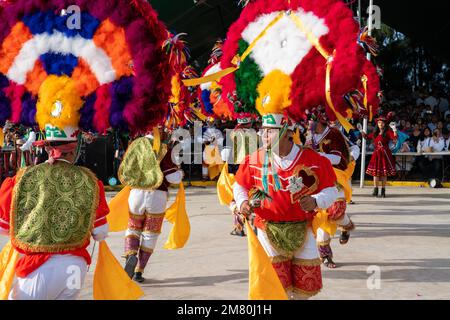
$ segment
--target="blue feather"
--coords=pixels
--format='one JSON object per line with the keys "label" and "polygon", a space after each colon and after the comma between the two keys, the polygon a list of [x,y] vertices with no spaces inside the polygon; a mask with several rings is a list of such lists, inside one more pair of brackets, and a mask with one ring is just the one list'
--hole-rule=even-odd
{"label": "blue feather", "polygon": [[83,11],[80,16],[80,29],[73,28],[69,28],[68,19],[74,15],[72,14],[68,14],[63,16],[57,15],[51,11],[46,12],[37,12],[23,17],[23,22],[30,30],[33,35],[45,33],[52,34],[56,30],[64,34],[68,37],[74,37],[78,35],[87,39],[92,39],[100,23],[98,19]]}
{"label": "blue feather", "polygon": [[71,76],[74,69],[78,63],[78,58],[71,54],[67,55],[56,53],[47,53],[42,55],[41,55],[40,59],[42,62],[47,74],[53,74],[59,76],[64,75]]}
{"label": "blue feather", "polygon": [[213,112],[213,105],[211,104],[210,97],[210,91],[208,90],[202,90],[201,96],[203,104],[204,104],[205,110],[207,113],[212,114]]}

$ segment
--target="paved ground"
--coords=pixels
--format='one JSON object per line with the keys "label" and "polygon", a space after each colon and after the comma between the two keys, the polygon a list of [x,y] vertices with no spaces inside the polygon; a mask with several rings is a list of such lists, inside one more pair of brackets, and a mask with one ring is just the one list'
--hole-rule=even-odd
{"label": "paved ground", "polygon": [[[450,299],[450,189],[408,188],[387,188],[387,198],[383,200],[370,197],[371,189],[355,189],[354,204],[348,208],[357,228],[347,246],[340,246],[337,240],[332,243],[338,268],[334,270],[323,269],[324,289],[315,299]],[[230,236],[231,218],[227,208],[219,206],[214,188],[187,188],[187,207],[191,223],[191,237],[185,249],[170,251],[162,248],[170,230],[170,224],[164,222],[163,231],[155,253],[144,276],[149,279],[142,285],[146,294],[145,299],[246,299],[248,282],[247,238]],[[117,258],[122,254],[122,234],[116,233],[110,236],[108,242]],[[92,296],[91,286],[94,267],[92,265],[81,298],[90,300]],[[381,280],[379,289],[369,289],[367,284],[376,286],[377,282],[367,279],[374,276],[371,266],[379,267]],[[4,244],[4,237],[0,243]]]}

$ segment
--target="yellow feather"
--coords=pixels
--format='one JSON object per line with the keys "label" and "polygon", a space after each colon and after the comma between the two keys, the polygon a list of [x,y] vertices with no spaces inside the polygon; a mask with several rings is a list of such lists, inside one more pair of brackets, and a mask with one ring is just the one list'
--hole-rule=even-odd
{"label": "yellow feather", "polygon": [[180,99],[180,93],[181,89],[179,75],[177,74],[178,75],[174,75],[171,80],[171,92],[172,94],[170,98],[170,102],[176,105],[179,103]]}
{"label": "yellow feather", "polygon": [[257,88],[259,96],[256,102],[256,108],[260,114],[277,113],[283,113],[284,109],[288,108],[291,104],[290,95],[292,83],[291,77],[280,70],[273,70],[261,81]]}
{"label": "yellow feather", "polygon": [[[39,95],[37,105],[36,119],[41,129],[45,129],[45,124],[50,124],[61,129],[68,126],[77,127],[80,119],[80,115],[79,111],[83,105],[83,101],[79,95],[74,81],[70,78],[64,75],[59,77],[51,74],[42,84],[39,90]],[[60,104],[61,108],[59,111],[56,104]]]}

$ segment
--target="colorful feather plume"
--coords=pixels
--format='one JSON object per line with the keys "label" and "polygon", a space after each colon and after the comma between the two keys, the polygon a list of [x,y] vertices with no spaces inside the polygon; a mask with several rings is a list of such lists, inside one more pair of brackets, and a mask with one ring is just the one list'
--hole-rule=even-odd
{"label": "colorful feather plume", "polygon": [[186,66],[187,62],[190,57],[190,53],[186,41],[182,38],[188,34],[184,33],[180,33],[175,35],[168,32],[168,36],[167,40],[163,44],[163,49],[169,57],[169,61],[172,65],[176,73],[182,72],[184,67]]}
{"label": "colorful feather plume", "polygon": [[[117,0],[93,1],[75,0],[70,3],[79,7],[81,28],[71,27],[68,19],[72,16],[66,11],[67,1],[53,0],[19,0],[3,2],[0,12],[0,127],[7,119],[29,125],[36,114],[40,125],[53,119],[50,114],[59,108],[63,116],[70,110],[70,117],[61,118],[61,123],[79,124],[82,129],[103,133],[110,127],[129,131],[135,134],[144,133],[164,120],[167,113],[167,102],[170,95],[172,68],[168,57],[161,48],[167,36],[167,30],[146,0]],[[177,55],[174,48],[172,59],[184,60],[184,56]],[[179,48],[179,35],[173,42],[175,47]]]}
{"label": "colorful feather plume", "polygon": [[218,39],[215,44],[212,50],[212,52],[208,61],[208,64],[211,65],[219,63],[221,58],[223,54],[223,41],[222,39]]}
{"label": "colorful feather plume", "polygon": [[366,25],[360,32],[359,36],[358,37],[358,42],[366,51],[367,52],[374,56],[377,56],[378,54],[379,47],[375,38],[369,35],[368,27]]}

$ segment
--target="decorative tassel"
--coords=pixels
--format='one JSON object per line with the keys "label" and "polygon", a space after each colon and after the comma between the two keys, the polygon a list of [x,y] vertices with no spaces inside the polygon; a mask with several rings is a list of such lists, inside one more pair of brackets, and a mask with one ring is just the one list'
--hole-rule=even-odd
{"label": "decorative tassel", "polygon": [[258,188],[252,188],[249,192],[249,203],[252,208],[261,207],[265,200],[272,201],[272,199],[267,193],[262,190]]}
{"label": "decorative tassel", "polygon": [[221,58],[223,54],[222,48],[223,46],[223,41],[222,39],[218,39],[215,44],[212,50],[212,52],[208,61],[208,64],[212,65],[213,64],[219,63]]}
{"label": "decorative tassel", "polygon": [[377,56],[378,54],[379,47],[375,38],[369,35],[368,28],[366,25],[361,31],[358,37],[358,44],[359,44],[369,53],[374,56]]}
{"label": "decorative tassel", "polygon": [[186,41],[181,38],[188,34],[184,33],[181,33],[174,35],[168,32],[168,39],[164,41],[162,47],[166,54],[169,55],[169,61],[174,68],[177,73],[182,72],[183,68],[187,63],[188,58],[189,60],[190,54],[189,50],[187,47]]}

